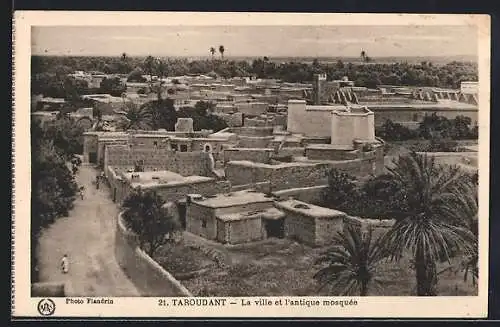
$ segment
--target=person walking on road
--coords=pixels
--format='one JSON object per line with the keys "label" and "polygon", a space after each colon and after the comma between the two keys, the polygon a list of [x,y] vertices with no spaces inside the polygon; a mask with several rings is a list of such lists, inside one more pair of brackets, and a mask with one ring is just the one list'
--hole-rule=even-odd
{"label": "person walking on road", "polygon": [[79,189],[80,196],[83,201],[84,198],[84,188],[85,190],[84,186],[81,186]]}
{"label": "person walking on road", "polygon": [[69,271],[69,261],[67,255],[68,254],[64,254],[62,258],[61,259],[60,266],[61,264],[61,270],[63,274],[67,274]]}

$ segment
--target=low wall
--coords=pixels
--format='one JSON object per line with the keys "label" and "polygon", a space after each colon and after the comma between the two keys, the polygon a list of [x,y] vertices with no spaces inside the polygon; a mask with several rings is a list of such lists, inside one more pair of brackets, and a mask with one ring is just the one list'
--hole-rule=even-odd
{"label": "low wall", "polygon": [[349,226],[360,229],[364,234],[370,229],[372,229],[372,239],[376,239],[380,237],[390,230],[394,224],[396,220],[386,220],[368,219],[356,217],[348,216],[343,217],[343,232],[346,233]]}
{"label": "low wall", "polygon": [[169,202],[171,201],[174,202],[185,198],[187,194],[200,194],[205,196],[217,194],[222,193],[228,193],[230,189],[230,183],[227,181],[222,181],[211,180],[207,181],[192,183],[186,183],[178,185],[170,185],[166,184],[162,185],[156,185],[148,188],[155,191],[164,201]]}
{"label": "low wall", "polygon": [[240,185],[252,183],[269,182],[271,185],[271,191],[287,189],[299,187],[306,187],[322,185],[327,183],[326,173],[329,165],[321,164],[290,163],[275,165],[271,165],[246,161],[231,161],[226,165],[225,170],[226,178],[230,181],[232,185]]}
{"label": "low wall", "polygon": [[122,212],[117,216],[117,223],[115,245],[115,254],[117,262],[124,272],[138,289],[142,296],[181,296],[188,297],[192,295],[182,284],[143,251],[138,247],[137,236],[126,228],[122,219]]}
{"label": "low wall", "polygon": [[305,148],[305,155],[308,159],[315,160],[351,160],[359,158],[359,152],[354,150],[349,150],[337,149],[329,147],[309,146]]}
{"label": "low wall", "polygon": [[232,148],[224,150],[224,163],[231,161],[250,161],[264,163],[269,163],[271,156],[273,152],[273,149],[263,148]]}
{"label": "low wall", "polygon": [[322,199],[323,193],[328,187],[328,185],[321,185],[319,186],[306,187],[287,189],[273,192],[272,194],[277,197],[284,199],[291,197],[294,199],[304,202],[310,203],[312,204],[321,203]]}
{"label": "low wall", "polygon": [[271,144],[275,137],[271,136],[239,136],[238,141],[238,147],[243,148],[266,148],[270,147]]}
{"label": "low wall", "polygon": [[269,194],[267,193],[271,193],[271,185],[269,181],[264,181],[266,182],[260,182],[252,184],[232,185],[231,186],[231,192],[235,192],[244,190],[253,189],[259,192]]}

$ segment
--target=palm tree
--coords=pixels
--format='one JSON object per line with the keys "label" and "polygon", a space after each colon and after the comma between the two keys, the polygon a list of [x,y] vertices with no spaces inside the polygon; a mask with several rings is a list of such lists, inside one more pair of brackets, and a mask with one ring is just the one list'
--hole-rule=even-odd
{"label": "palm tree", "polygon": [[322,254],[318,259],[316,264],[327,264],[315,274],[313,278],[321,283],[320,289],[328,285],[334,290],[338,290],[338,287],[342,287],[341,291],[342,295],[351,295],[356,293],[362,296],[368,295],[369,286],[373,283],[381,283],[375,276],[376,270],[378,266],[386,256],[380,243],[380,237],[374,241],[371,228],[364,236],[359,227],[358,229],[349,224],[344,233],[338,232],[334,239],[334,246]]}
{"label": "palm tree", "polygon": [[366,59],[366,52],[363,50],[362,50],[360,55],[361,55],[362,62],[363,61],[367,60]]}
{"label": "palm tree", "polygon": [[150,111],[143,107],[138,107],[135,103],[129,102],[125,104],[125,108],[123,118],[119,125],[124,130],[148,130],[152,129],[153,122],[152,121],[152,115]]}
{"label": "palm tree", "polygon": [[223,45],[220,45],[219,48],[219,52],[221,55],[221,59],[224,60],[224,55],[225,49]]}
{"label": "palm tree", "polygon": [[213,47],[210,47],[209,51],[210,51],[212,57],[212,61],[214,59],[214,55],[216,51],[217,50]]}
{"label": "palm tree", "polygon": [[126,52],[122,53],[121,57],[122,61],[126,61],[128,58],[126,53],[124,53]]}
{"label": "palm tree", "polygon": [[[467,281],[470,274],[473,286],[476,286],[478,277],[478,195],[477,184],[475,180],[475,176],[470,176],[470,183],[463,183],[460,187],[459,192],[463,195],[449,200],[453,204],[449,206],[448,211],[450,218],[455,219],[455,223],[469,230],[473,236],[472,243],[473,245],[469,252],[460,260],[456,266],[450,268],[456,271],[460,270],[464,272],[464,281]],[[446,271],[448,269],[444,269],[442,272]]]}
{"label": "palm tree", "polygon": [[412,152],[408,155],[402,156],[395,160],[393,167],[387,167],[390,173],[387,177],[392,179],[397,185],[403,196],[399,208],[393,213],[398,220],[393,227],[384,237],[384,244],[392,260],[398,260],[408,252],[412,256],[416,273],[417,295],[422,296],[437,296],[437,286],[438,276],[436,268],[438,262],[450,261],[459,251],[463,251],[467,254],[472,252],[474,237],[470,230],[457,223],[456,213],[463,209],[462,199],[464,187],[469,181],[459,167],[437,165],[434,158]]}
{"label": "palm tree", "polygon": [[144,63],[145,70],[148,75],[149,73],[150,79],[150,84],[152,83],[152,79],[155,69],[155,59],[151,56],[147,56]]}

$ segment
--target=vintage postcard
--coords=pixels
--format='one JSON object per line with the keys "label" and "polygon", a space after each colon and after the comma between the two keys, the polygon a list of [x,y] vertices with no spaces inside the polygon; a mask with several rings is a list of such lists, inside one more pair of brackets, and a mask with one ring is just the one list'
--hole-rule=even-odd
{"label": "vintage postcard", "polygon": [[488,15],[112,12],[19,11],[14,14],[14,176],[12,316],[17,317],[235,317],[331,317],[432,317],[437,318],[486,317],[488,305],[488,263],[490,88],[490,19]]}

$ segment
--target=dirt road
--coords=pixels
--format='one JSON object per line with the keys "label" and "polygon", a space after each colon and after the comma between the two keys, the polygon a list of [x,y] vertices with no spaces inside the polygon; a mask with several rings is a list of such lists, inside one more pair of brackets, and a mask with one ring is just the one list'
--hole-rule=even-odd
{"label": "dirt road", "polygon": [[[67,296],[139,296],[138,291],[126,276],[116,262],[114,254],[114,244],[116,217],[118,213],[118,206],[111,201],[108,188],[102,185],[98,191],[92,183],[97,173],[91,166],[81,166],[77,179],[79,184],[85,187],[85,193],[83,201],[78,197],[69,217],[59,219],[43,233],[40,239],[39,258],[40,282],[66,282]],[[70,269],[68,274],[62,274],[59,267],[59,260],[65,253],[69,256]]]}

